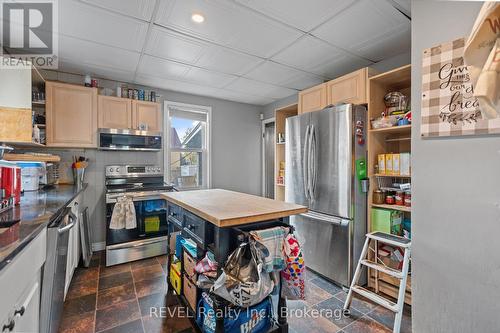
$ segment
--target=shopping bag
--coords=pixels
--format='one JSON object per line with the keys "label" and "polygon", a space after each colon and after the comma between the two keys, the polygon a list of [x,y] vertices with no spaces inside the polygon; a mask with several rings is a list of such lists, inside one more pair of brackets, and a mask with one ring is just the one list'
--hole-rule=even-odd
{"label": "shopping bag", "polygon": [[282,283],[281,296],[291,300],[305,300],[305,278],[306,268],[301,248],[297,240],[294,235],[290,234],[285,238],[284,249],[284,253],[287,258],[287,265],[285,269],[281,271]]}

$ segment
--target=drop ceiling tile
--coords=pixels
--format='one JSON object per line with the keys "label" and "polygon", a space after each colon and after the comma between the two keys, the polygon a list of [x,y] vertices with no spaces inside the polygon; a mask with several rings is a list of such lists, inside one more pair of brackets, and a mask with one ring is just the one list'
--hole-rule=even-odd
{"label": "drop ceiling tile", "polygon": [[220,99],[256,105],[266,105],[276,100],[274,99],[259,96],[255,96],[222,89],[220,89],[213,93],[213,97],[219,98]]}
{"label": "drop ceiling tile", "polygon": [[[400,53],[408,51],[401,48],[409,44],[407,43],[398,45],[399,40],[395,37],[400,31],[410,30],[410,21],[402,14],[386,1],[380,1],[364,0],[358,2],[310,33],[332,44],[353,52],[359,55],[374,61],[378,61],[391,56],[393,48],[400,48]],[[383,54],[384,46],[388,45],[387,41],[391,40],[392,35],[394,38],[394,45]],[[377,46],[379,40],[385,40],[387,43],[381,43]]]}
{"label": "drop ceiling tile", "polygon": [[63,59],[69,59],[73,63],[80,63],[84,65],[98,66],[134,72],[138,64],[140,56],[138,52],[129,51],[113,47],[82,40],[62,35],[59,38],[59,57]]}
{"label": "drop ceiling tile", "polygon": [[324,82],[324,78],[320,77],[316,75],[297,70],[277,63],[272,61],[266,61],[245,75],[247,78],[289,88],[301,90],[315,85]]}
{"label": "drop ceiling tile", "polygon": [[138,84],[161,89],[176,91],[194,94],[198,95],[209,96],[214,93],[218,91],[218,89],[198,84],[175,80],[143,75],[138,75],[135,81]]}
{"label": "drop ceiling tile", "polygon": [[[264,57],[268,57],[291,43],[301,35],[298,31],[235,4],[228,0],[199,1],[195,0],[175,0],[161,2],[157,24],[176,29],[188,34],[234,48],[238,50]],[[201,13],[206,20],[202,23],[196,23],[191,20],[192,13]]]}
{"label": "drop ceiling tile", "polygon": [[238,2],[260,12],[304,31],[309,31],[323,22],[332,17],[350,5],[356,0],[336,0],[333,5],[332,0],[312,0],[307,1],[301,0],[274,0],[270,1],[254,0],[235,0]]}
{"label": "drop ceiling tile", "polygon": [[107,45],[135,51],[141,51],[146,37],[148,25],[146,22],[127,17],[85,4],[79,1],[67,0],[59,1],[59,30],[62,34],[103,44]]}
{"label": "drop ceiling tile", "polygon": [[238,77],[236,76],[230,75],[216,72],[200,68],[195,67],[191,67],[190,71],[185,75],[185,79],[192,82],[203,85],[207,85],[212,87],[221,88],[225,86]]}
{"label": "drop ceiling tile", "polygon": [[282,98],[287,97],[297,92],[297,90],[290,89],[273,85],[252,80],[245,78],[241,77],[236,80],[232,82],[223,89],[225,89],[252,95],[274,99],[278,99]]}
{"label": "drop ceiling tile", "polygon": [[152,29],[146,48],[146,53],[167,59],[194,64],[203,53],[204,50],[208,47],[207,43],[168,30],[157,26]]}
{"label": "drop ceiling tile", "polygon": [[209,48],[205,51],[196,63],[197,66],[221,72],[237,75],[242,75],[264,61],[260,58],[226,48],[211,44]]}
{"label": "drop ceiling tile", "polygon": [[125,1],[121,0],[81,0],[81,1],[123,14],[147,21],[151,19],[153,13],[155,2],[155,0],[129,0]]}
{"label": "drop ceiling tile", "polygon": [[71,62],[75,60],[65,59],[59,59],[59,70],[65,72],[81,74],[83,75],[88,74],[93,77],[124,82],[131,82],[134,77],[134,71],[128,71],[111,68],[95,65],[90,65],[79,63]]}
{"label": "drop ceiling tile", "polygon": [[167,60],[147,55],[144,55],[141,60],[139,66],[137,70],[138,74],[144,75],[148,75],[162,78],[167,79],[178,79],[182,78],[186,75],[190,68],[190,66]]}
{"label": "drop ceiling tile", "polygon": [[272,60],[290,66],[328,78],[335,78],[337,73],[344,69],[359,68],[370,65],[371,62],[354,55],[349,54],[338,48],[336,48],[312,36],[305,36],[298,41],[272,58]]}

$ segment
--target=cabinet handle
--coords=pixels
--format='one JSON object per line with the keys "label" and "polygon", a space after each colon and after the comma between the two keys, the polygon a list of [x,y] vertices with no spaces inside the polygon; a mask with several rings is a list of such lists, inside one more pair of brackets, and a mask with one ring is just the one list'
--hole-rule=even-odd
{"label": "cabinet handle", "polygon": [[189,224],[188,227],[189,230],[193,230],[197,227],[195,225],[191,224]]}
{"label": "cabinet handle", "polygon": [[15,322],[14,319],[10,319],[9,323],[7,325],[3,325],[2,332],[4,332],[9,331],[9,332],[13,330],[15,326]]}
{"label": "cabinet handle", "polygon": [[18,308],[20,309],[14,311],[14,316],[22,317],[24,314],[26,309],[25,306],[21,306],[21,308]]}

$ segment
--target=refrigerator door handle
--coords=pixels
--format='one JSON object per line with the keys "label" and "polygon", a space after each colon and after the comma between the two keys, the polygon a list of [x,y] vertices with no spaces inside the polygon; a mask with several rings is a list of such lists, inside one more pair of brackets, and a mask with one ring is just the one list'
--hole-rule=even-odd
{"label": "refrigerator door handle", "polygon": [[338,217],[328,215],[315,212],[311,211],[308,211],[310,212],[298,214],[304,217],[324,222],[341,226],[346,226],[349,224],[349,220],[345,220]]}
{"label": "refrigerator door handle", "polygon": [[316,165],[317,167],[316,158],[316,133],[315,126],[311,124],[309,143],[308,153],[309,157],[309,173],[308,177],[310,178],[308,180],[309,196],[312,202],[315,198],[316,176],[317,174]]}
{"label": "refrigerator door handle", "polygon": [[304,145],[302,160],[302,165],[304,188],[305,196],[308,201],[309,199],[309,186],[308,188],[309,183],[308,179],[309,175],[308,168],[309,168],[308,157],[308,147],[310,130],[310,126],[309,124],[306,128],[305,137],[304,135],[305,140]]}

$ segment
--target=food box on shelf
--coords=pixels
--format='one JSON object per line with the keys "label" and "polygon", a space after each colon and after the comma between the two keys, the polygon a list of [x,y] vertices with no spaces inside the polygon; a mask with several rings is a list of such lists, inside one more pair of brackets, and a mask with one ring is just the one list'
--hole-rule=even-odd
{"label": "food box on shelf", "polygon": [[371,232],[379,231],[391,234],[398,235],[402,235],[402,224],[403,216],[402,212],[388,209],[373,208],[371,211]]}

